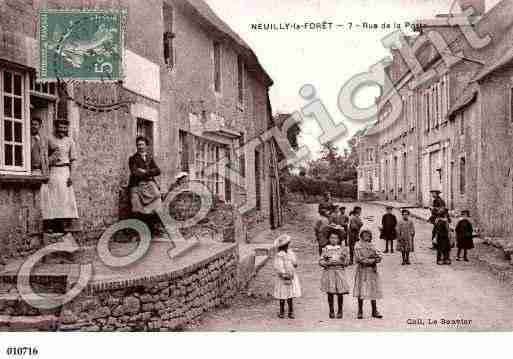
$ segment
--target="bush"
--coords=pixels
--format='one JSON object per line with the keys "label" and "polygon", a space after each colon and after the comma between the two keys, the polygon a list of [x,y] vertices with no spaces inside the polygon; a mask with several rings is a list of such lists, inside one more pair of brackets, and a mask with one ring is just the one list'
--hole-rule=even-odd
{"label": "bush", "polygon": [[357,195],[357,186],[352,182],[338,182],[299,176],[290,176],[287,182],[287,185],[290,192],[311,196],[322,196],[326,191],[330,192],[333,197],[342,198],[349,198],[356,199]]}

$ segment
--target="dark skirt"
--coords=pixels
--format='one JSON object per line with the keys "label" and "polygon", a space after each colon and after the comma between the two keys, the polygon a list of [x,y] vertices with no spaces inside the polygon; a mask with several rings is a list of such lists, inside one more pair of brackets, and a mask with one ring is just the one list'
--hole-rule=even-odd
{"label": "dark skirt", "polygon": [[450,240],[449,237],[444,235],[442,236],[437,235],[437,247],[440,251],[444,252],[447,251],[447,252],[451,250]]}
{"label": "dark skirt", "polygon": [[474,247],[473,237],[471,236],[463,236],[459,237],[458,235],[457,240],[457,248],[460,249],[473,249]]}
{"label": "dark skirt", "polygon": [[382,238],[387,241],[390,240],[395,240],[397,237],[397,232],[394,227],[394,229],[384,229],[382,233]]}

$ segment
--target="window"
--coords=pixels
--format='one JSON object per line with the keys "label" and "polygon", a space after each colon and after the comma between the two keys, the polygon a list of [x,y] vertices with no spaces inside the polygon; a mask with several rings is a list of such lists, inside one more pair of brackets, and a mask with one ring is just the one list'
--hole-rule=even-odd
{"label": "window", "polygon": [[231,169],[231,165],[232,165],[231,161],[231,157],[229,148],[225,147],[224,149],[225,153],[224,152],[225,157],[227,160],[227,165],[225,171],[225,193],[224,197],[226,202],[231,202],[232,195],[231,186],[231,182],[229,179],[229,169]]}
{"label": "window", "polygon": [[[245,178],[246,174],[246,161],[245,154],[242,150],[241,152],[242,152],[239,157],[240,163],[239,168],[240,166],[240,174],[242,178]],[[243,148],[243,147],[245,144],[245,137],[244,133],[241,132],[239,139],[239,148]]]}
{"label": "window", "polygon": [[463,194],[465,193],[465,188],[466,182],[465,184],[466,168],[466,162],[464,157],[463,156],[460,160],[460,193]]}
{"label": "window", "polygon": [[513,87],[511,88],[510,89],[510,121],[513,122]]}
{"label": "window", "polygon": [[189,172],[189,145],[188,136],[186,132],[184,131],[179,131],[179,169],[180,171]]}
{"label": "window", "polygon": [[447,113],[446,103],[445,96],[446,91],[445,84],[445,79],[444,77],[441,81],[440,86],[440,95],[441,115],[441,121],[442,123],[445,122]]}
{"label": "window", "polygon": [[214,75],[214,89],[215,91],[220,93],[221,91],[221,43],[217,42],[214,42],[213,47]]}
{"label": "window", "polygon": [[257,210],[261,210],[261,165],[260,161],[261,161],[260,151],[256,150],[255,151],[255,188],[256,204],[256,208]]}
{"label": "window", "polygon": [[33,73],[30,77],[30,89],[31,95],[34,95],[40,97],[57,96],[57,92],[56,83],[54,82],[49,83],[45,82],[41,83],[42,82],[36,82],[36,77]]}
{"label": "window", "polygon": [[165,30],[163,36],[163,42],[164,60],[166,64],[169,68],[173,68],[175,64],[174,53],[173,40],[175,36],[173,28],[173,8],[166,4],[164,4],[163,9],[164,28]]}
{"label": "window", "polygon": [[464,115],[465,111],[462,111],[460,115],[460,135],[464,135],[465,131],[465,122]]}
{"label": "window", "polygon": [[24,155],[28,152],[30,143],[27,139],[27,124],[26,113],[27,99],[25,95],[25,88],[24,83],[25,77],[23,73],[12,71],[5,69],[0,69],[0,105],[1,109],[0,116],[0,142],[1,148],[0,169],[11,171],[27,171],[28,165]]}
{"label": "window", "polygon": [[440,121],[440,99],[439,92],[440,94],[439,88],[439,84],[437,83],[434,88],[435,106],[435,119],[434,117],[435,123],[435,127],[437,127],[439,125]]}
{"label": "window", "polygon": [[136,136],[144,136],[149,142],[148,147],[148,151],[153,154],[154,152],[153,143],[154,145],[153,130],[153,122],[145,119],[139,118],[137,118],[137,127]]}
{"label": "window", "polygon": [[241,56],[239,54],[237,64],[238,70],[237,68],[238,78],[238,103],[242,105],[244,101],[244,66],[245,68],[244,62]]}
{"label": "window", "polygon": [[225,197],[225,187],[224,176],[220,175],[222,169],[219,168],[220,164],[221,156],[226,156],[226,146],[218,143],[194,136],[194,170],[192,171],[193,179],[199,181],[209,189],[214,194],[219,196],[224,199]]}
{"label": "window", "polygon": [[427,91],[425,95],[426,101],[426,126],[427,131],[429,131],[431,126],[430,125],[430,106],[429,91]]}

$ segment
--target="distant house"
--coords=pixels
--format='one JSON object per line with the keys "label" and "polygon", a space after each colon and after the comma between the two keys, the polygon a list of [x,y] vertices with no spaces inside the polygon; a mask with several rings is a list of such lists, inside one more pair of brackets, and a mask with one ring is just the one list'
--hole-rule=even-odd
{"label": "distant house", "polygon": [[453,53],[462,52],[460,60],[448,69],[443,57],[433,45],[424,46],[417,55],[425,71],[434,70],[437,75],[417,88],[412,88],[414,77],[397,50],[393,50],[394,60],[387,70],[402,101],[402,110],[397,119],[389,115],[392,111],[391,93],[383,95],[379,100],[378,121],[364,136],[359,147],[360,159],[358,189],[360,196],[370,192],[382,200],[392,200],[425,206],[431,206],[430,190],[439,190],[450,209],[468,209],[485,234],[505,236],[513,233],[511,218],[513,211],[511,142],[512,128],[512,71],[513,59],[511,41],[513,37],[511,17],[502,16],[513,12],[513,2],[506,0],[502,1],[488,11],[484,13],[484,1],[460,1],[463,7],[472,5],[478,17],[474,29],[481,36],[490,36],[490,44],[481,48],[471,47],[458,26],[451,26],[441,17],[430,20],[423,20],[420,36],[433,31],[441,35]]}
{"label": "distant house", "polygon": [[[159,181],[162,189],[167,189],[178,171],[189,171],[192,180],[202,182],[220,199],[238,206],[251,199],[255,210],[245,216],[257,216],[269,222],[273,200],[271,176],[274,169],[272,145],[268,142],[250,147],[240,156],[235,155],[237,149],[268,129],[271,117],[268,89],[273,82],[250,47],[235,33],[201,0],[167,0],[159,3],[130,0],[122,3],[128,8],[124,65],[126,75],[119,95],[130,102],[129,106],[106,112],[91,111],[72,100],[60,103],[59,109],[70,121],[71,133],[80,149],[74,183],[81,221],[80,236],[96,239],[104,230],[127,212],[128,157],[135,152],[135,139],[138,134],[149,138],[155,159],[162,171]],[[7,117],[14,120],[22,135],[12,143],[0,138],[0,236],[15,257],[31,252],[30,237],[40,235],[39,189],[44,178],[31,174],[29,128],[30,118],[37,116],[43,120],[43,134],[48,135],[52,129],[57,110],[58,98],[54,84],[36,83],[38,45],[36,40],[37,18],[36,3],[14,0],[2,4],[0,54],[0,98],[14,98],[15,111],[12,115],[5,110],[7,103],[0,101],[4,108],[0,113],[0,134],[6,131]],[[219,169],[213,176],[208,170],[223,158],[228,158],[231,168],[242,174],[245,183],[239,187],[221,175],[224,169]],[[53,1],[48,3],[49,8],[73,8],[73,1]],[[77,86],[74,93],[87,92],[87,88]],[[109,92],[99,86],[95,94]],[[10,156],[12,144],[17,156]],[[81,8],[82,2],[76,1],[76,7]],[[9,80],[13,88],[6,85]]]}

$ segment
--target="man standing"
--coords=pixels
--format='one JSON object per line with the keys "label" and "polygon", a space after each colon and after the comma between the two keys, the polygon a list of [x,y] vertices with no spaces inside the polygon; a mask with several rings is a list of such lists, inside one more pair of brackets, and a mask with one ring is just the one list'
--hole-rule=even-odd
{"label": "man standing", "polygon": [[346,247],[347,245],[347,232],[349,217],[344,214],[345,207],[334,206],[332,214],[330,216],[330,223],[336,227],[334,229],[338,235],[340,240],[340,246],[343,242]]}
{"label": "man standing", "polygon": [[432,207],[435,208],[446,208],[446,205],[443,199],[440,197],[441,191],[437,190],[433,190],[431,191],[433,200]]}
{"label": "man standing", "polygon": [[328,218],[331,211],[333,210],[334,206],[331,198],[331,194],[329,192],[325,192],[324,194],[324,198],[323,200],[319,205],[318,211],[321,216]]}
{"label": "man standing", "polygon": [[431,216],[428,221],[433,224],[432,236],[432,240],[433,244],[432,249],[436,249],[436,244],[435,246],[434,241],[436,234],[435,225],[436,221],[443,213],[447,213],[448,224],[451,221],[448,217],[448,212],[444,211],[446,208],[446,204],[444,200],[440,197],[441,191],[437,190],[431,190],[432,198],[433,198],[431,212]]}
{"label": "man standing", "polygon": [[72,219],[78,219],[78,212],[71,178],[73,169],[73,162],[77,159],[75,144],[72,138],[68,136],[68,129],[69,121],[61,119],[57,121],[55,135],[50,138],[48,142],[49,164],[49,182],[41,187],[41,193],[42,215],[43,219],[46,223],[45,227],[51,232],[65,233],[66,229],[71,223]]}
{"label": "man standing", "polygon": [[318,244],[319,254],[321,256],[323,248],[329,243],[329,237],[334,229],[330,225],[329,220],[329,216],[332,214],[328,211],[326,216],[321,216],[314,226],[314,230],[316,239]]}
{"label": "man standing", "polygon": [[31,171],[33,175],[47,175],[48,163],[47,153],[43,149],[44,147],[40,132],[42,122],[40,118],[34,117],[31,121]]}

